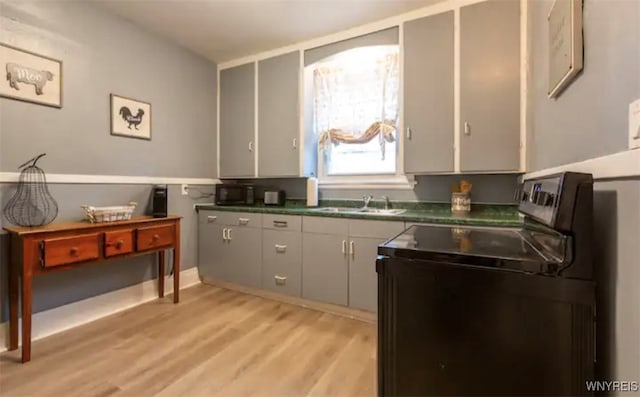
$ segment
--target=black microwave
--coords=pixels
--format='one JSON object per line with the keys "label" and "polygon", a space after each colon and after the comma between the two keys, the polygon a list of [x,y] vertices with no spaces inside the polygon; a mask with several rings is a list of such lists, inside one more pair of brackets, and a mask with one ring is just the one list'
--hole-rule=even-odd
{"label": "black microwave", "polygon": [[225,183],[215,185],[215,205],[254,205],[254,188],[252,185],[242,184],[223,184]]}

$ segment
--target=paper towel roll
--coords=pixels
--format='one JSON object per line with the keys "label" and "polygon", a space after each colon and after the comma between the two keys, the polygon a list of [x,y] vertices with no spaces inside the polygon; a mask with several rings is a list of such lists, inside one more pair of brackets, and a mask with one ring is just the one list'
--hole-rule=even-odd
{"label": "paper towel roll", "polygon": [[307,206],[310,207],[318,206],[318,179],[314,177],[307,178]]}

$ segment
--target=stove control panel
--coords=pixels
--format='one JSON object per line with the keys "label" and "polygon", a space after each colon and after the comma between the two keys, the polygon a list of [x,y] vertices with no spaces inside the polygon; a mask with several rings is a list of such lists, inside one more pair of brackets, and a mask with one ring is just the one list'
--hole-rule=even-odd
{"label": "stove control panel", "polygon": [[593,177],[589,174],[566,172],[539,178],[525,180],[516,191],[515,198],[519,205],[519,211],[542,223],[555,229],[561,230],[570,228],[579,188],[583,184],[587,183],[592,190]]}

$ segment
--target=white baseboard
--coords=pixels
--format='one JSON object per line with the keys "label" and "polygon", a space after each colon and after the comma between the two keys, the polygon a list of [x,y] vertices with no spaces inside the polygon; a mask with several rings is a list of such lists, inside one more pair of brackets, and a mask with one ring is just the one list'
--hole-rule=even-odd
{"label": "white baseboard", "polygon": [[640,177],[640,149],[634,149],[583,161],[564,165],[543,170],[527,173],[522,178],[527,179],[541,177],[567,171],[591,173],[595,180],[619,178]]}
{"label": "white baseboard", "polygon": [[[158,298],[157,279],[152,279],[139,284],[117,290],[34,314],[32,318],[32,341],[40,339],[93,321],[142,304]],[[197,267],[193,267],[180,272],[180,289],[186,288],[198,284],[200,280]],[[0,323],[0,352],[7,350],[9,333],[9,323]],[[173,294],[173,279],[170,275],[165,280],[165,296]]]}

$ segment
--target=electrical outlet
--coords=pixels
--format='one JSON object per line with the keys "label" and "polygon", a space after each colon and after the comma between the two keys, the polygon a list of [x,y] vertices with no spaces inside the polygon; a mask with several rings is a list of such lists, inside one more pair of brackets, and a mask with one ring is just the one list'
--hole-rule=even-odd
{"label": "electrical outlet", "polygon": [[629,149],[633,149],[640,148],[640,99],[630,103],[629,108]]}
{"label": "electrical outlet", "polygon": [[189,186],[186,184],[182,184],[181,187],[181,194],[184,195],[188,195]]}

